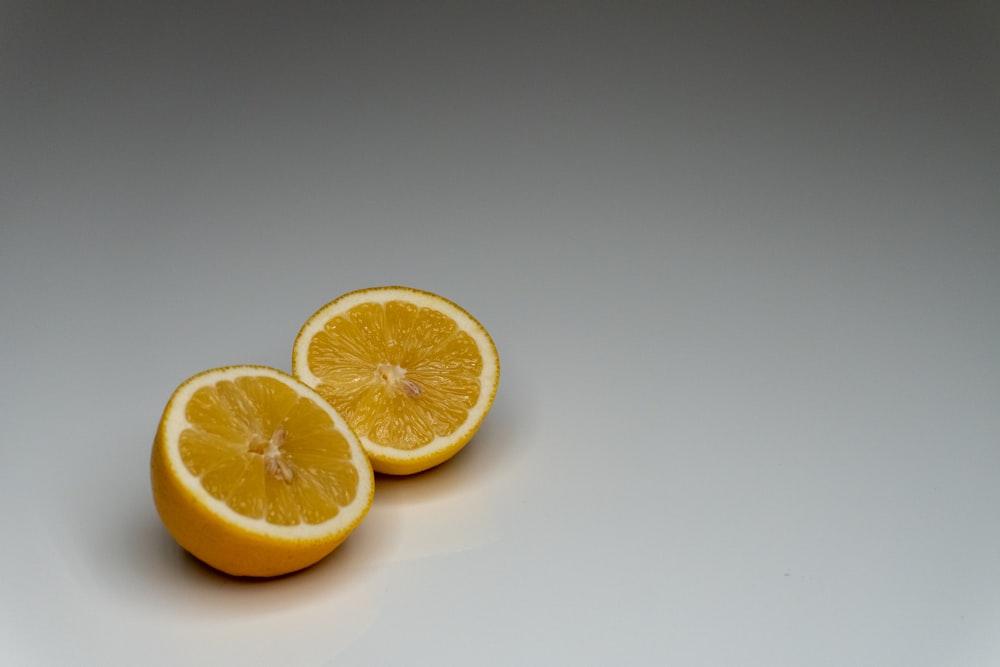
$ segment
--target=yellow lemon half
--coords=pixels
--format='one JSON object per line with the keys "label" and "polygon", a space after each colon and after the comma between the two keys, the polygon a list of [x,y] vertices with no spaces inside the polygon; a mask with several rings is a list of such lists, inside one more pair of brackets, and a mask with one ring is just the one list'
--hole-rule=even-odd
{"label": "yellow lemon half", "polygon": [[318,393],[281,371],[261,366],[233,366],[205,371],[185,381],[173,393],[162,416],[152,449],[151,474],[153,496],[160,518],[178,543],[193,555],[213,567],[233,575],[262,577],[281,575],[312,565],[335,549],[361,521],[371,505],[374,486],[372,468],[358,440],[342,417]]}
{"label": "yellow lemon half", "polygon": [[499,382],[499,357],[493,341],[484,327],[461,307],[438,295],[405,287],[392,286],[363,289],[346,294],[322,307],[306,321],[295,340],[292,364],[293,374],[328,400],[357,434],[376,471],[391,474],[409,474],[428,469],[454,456],[476,432],[493,403]]}

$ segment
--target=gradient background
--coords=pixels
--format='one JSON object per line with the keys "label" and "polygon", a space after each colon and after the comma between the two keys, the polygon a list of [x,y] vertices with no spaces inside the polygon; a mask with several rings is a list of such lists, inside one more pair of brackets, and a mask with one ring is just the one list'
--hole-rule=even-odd
{"label": "gradient background", "polygon": [[[22,1],[0,3],[0,527],[0,665],[211,665],[558,664],[992,666],[1000,664],[1000,14],[996,2],[573,2],[83,3]],[[370,517],[332,557],[295,577],[253,584],[223,578],[182,553],[158,522],[148,490],[148,450],[163,406],[176,385],[199,370],[231,363],[263,363],[287,370],[297,328],[319,306],[350,289],[393,282],[436,291],[462,304],[492,331],[504,371],[494,409],[477,438],[454,461],[414,479],[380,479]]]}

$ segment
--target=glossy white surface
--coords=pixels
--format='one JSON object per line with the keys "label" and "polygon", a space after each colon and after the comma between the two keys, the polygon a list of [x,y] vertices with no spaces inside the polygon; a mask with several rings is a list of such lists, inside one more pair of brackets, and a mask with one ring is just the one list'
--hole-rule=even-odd
{"label": "glossy white surface", "polygon": [[[968,1],[932,8],[720,3],[421,4],[331,3],[292,10],[242,3],[149,7],[15,2],[0,5],[0,521],[0,665],[316,665],[565,664],[986,666],[1000,664],[1000,139],[1000,16],[992,3]],[[502,377],[496,403],[481,432],[457,459],[415,479],[379,479],[370,517],[332,557],[300,575],[255,584],[221,577],[181,553],[159,524],[149,495],[148,455],[158,417],[174,386],[197,371],[229,363],[262,363],[288,370],[293,336],[308,315],[340,292],[394,282],[439,292],[464,306],[488,327],[501,349]]]}

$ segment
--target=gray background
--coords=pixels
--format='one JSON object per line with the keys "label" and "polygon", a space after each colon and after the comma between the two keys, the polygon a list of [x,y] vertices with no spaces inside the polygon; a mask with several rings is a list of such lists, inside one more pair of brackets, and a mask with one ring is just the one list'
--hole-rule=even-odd
{"label": "gray background", "polygon": [[[1000,18],[997,3],[583,2],[445,3],[76,3],[21,1],[0,3],[0,564],[0,665],[367,664],[1000,665]],[[160,525],[150,500],[147,456],[160,413],[175,385],[200,370],[233,363],[262,363],[289,370],[292,340],[302,322],[321,305],[349,289],[394,282],[434,291],[461,303],[490,329],[500,349],[503,373],[494,409],[477,438],[454,461],[415,479],[379,479],[371,515],[333,557],[294,577],[254,584],[223,578],[183,554]]]}

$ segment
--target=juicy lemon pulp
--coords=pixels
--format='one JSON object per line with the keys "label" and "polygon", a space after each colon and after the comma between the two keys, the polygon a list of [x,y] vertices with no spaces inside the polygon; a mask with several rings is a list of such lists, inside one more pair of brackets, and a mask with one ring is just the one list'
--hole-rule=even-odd
{"label": "juicy lemon pulp", "polygon": [[330,417],[313,402],[300,397],[293,389],[273,379],[244,377],[197,389],[186,406],[185,417],[191,425],[180,433],[179,452],[185,466],[209,494],[243,516],[279,525],[316,524],[331,519],[355,497],[358,486],[358,473],[351,463],[351,452],[345,437],[337,431]]}
{"label": "juicy lemon pulp", "polygon": [[390,301],[384,304],[373,303],[363,304],[329,320],[309,343],[310,368],[320,382],[317,389],[345,418],[358,435],[380,445],[409,450],[426,445],[436,438],[450,434],[467,419],[469,411],[479,399],[483,361],[475,341],[465,332],[458,329],[453,320],[436,311],[400,301]]}

